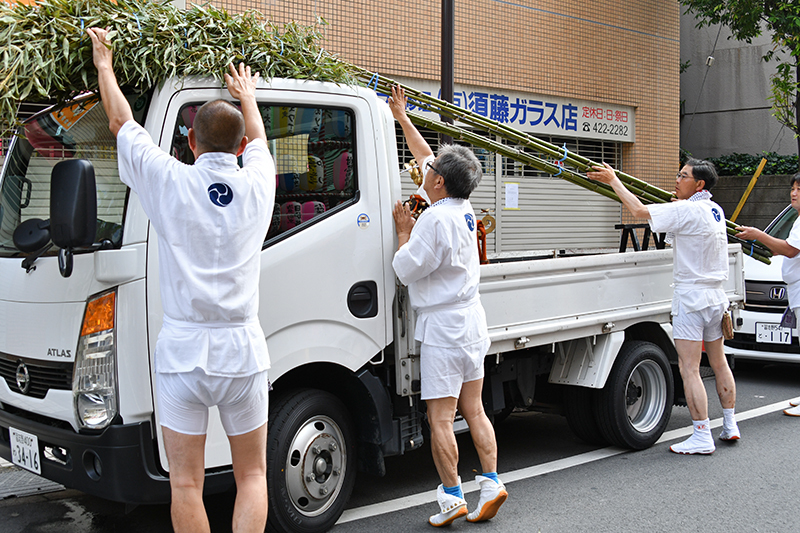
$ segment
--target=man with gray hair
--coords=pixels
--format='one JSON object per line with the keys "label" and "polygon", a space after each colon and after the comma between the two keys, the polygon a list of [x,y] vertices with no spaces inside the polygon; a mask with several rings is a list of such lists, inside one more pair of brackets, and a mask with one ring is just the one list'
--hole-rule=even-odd
{"label": "man with gray hair", "polygon": [[[426,401],[433,459],[442,483],[436,491],[440,512],[429,519],[431,526],[446,526],[464,515],[471,523],[493,518],[509,494],[497,476],[497,446],[493,427],[484,411],[482,401],[483,361],[490,345],[484,310],[480,302],[478,287],[480,278],[475,215],[468,198],[481,180],[481,165],[473,153],[463,146],[442,145],[437,158],[405,112],[407,101],[402,87],[394,87],[389,101],[392,113],[403,129],[410,149],[416,160],[422,162],[423,182],[420,193],[431,206],[415,221],[408,208],[397,201],[393,211],[398,239],[398,249],[393,260],[393,267],[400,281],[408,286],[410,302],[417,314],[415,339],[421,342],[420,358],[421,398]],[[476,476],[481,492],[477,508],[469,514],[458,474],[458,447],[452,427],[457,408],[467,422],[480,459],[483,475]]]}

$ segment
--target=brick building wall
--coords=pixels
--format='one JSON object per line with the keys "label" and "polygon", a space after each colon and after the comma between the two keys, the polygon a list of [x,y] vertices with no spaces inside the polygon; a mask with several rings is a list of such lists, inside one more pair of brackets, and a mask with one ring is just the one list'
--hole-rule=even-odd
{"label": "brick building wall", "polygon": [[[459,83],[632,106],[636,109],[636,142],[623,144],[621,169],[662,188],[673,190],[679,155],[679,5],[673,0],[516,0],[463,0],[455,2],[456,33],[455,44],[455,83]],[[440,78],[440,2],[428,0],[314,0],[292,1],[266,0],[231,0],[214,2],[232,12],[255,8],[276,22],[294,21],[310,25],[320,16],[327,21],[325,48],[348,61],[384,75],[436,80]]]}

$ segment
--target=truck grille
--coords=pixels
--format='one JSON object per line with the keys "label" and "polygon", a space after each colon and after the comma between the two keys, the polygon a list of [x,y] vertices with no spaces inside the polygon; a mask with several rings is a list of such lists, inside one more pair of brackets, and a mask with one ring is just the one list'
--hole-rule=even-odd
{"label": "truck grille", "polygon": [[745,281],[746,297],[745,309],[754,312],[783,313],[788,305],[788,300],[786,288],[786,284],[781,282]]}
{"label": "truck grille", "polygon": [[13,392],[23,394],[17,384],[16,374],[20,364],[24,363],[27,369],[30,382],[30,387],[25,395],[34,398],[43,399],[49,390],[72,390],[73,363],[65,363],[41,361],[17,357],[6,354],[0,354],[0,374]]}

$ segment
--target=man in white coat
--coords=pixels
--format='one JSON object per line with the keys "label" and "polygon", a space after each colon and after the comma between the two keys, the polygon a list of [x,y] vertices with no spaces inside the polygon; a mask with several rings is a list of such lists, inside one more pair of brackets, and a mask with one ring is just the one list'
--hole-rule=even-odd
{"label": "man in white coat", "polygon": [[[493,518],[507,497],[507,491],[497,476],[497,449],[494,430],[482,406],[483,361],[490,345],[484,310],[480,302],[478,287],[480,277],[475,215],[468,198],[481,179],[481,166],[474,154],[463,146],[442,145],[437,158],[405,112],[407,102],[403,88],[392,88],[390,107],[403,130],[410,149],[425,175],[421,191],[430,206],[415,222],[408,208],[398,201],[393,211],[398,239],[398,248],[392,264],[400,281],[408,286],[410,303],[418,315],[415,338],[421,342],[421,398],[426,401],[434,462],[442,482],[436,491],[440,512],[429,519],[431,526],[445,526],[464,515],[471,523]],[[468,424],[484,473],[475,478],[482,489],[477,509],[469,514],[458,474],[458,447],[452,427],[457,408]]]}
{"label": "man in white coat", "polygon": [[719,437],[722,441],[734,441],[741,438],[734,412],[736,395],[734,378],[725,358],[721,325],[722,316],[729,304],[723,286],[728,276],[726,221],[722,208],[711,200],[710,189],[717,183],[718,177],[712,163],[691,159],[677,173],[675,192],[677,200],[669,203],[644,205],[623,184],[609,165],[594,167],[594,172],[586,172],[589,178],[609,184],[635,218],[648,219],[652,232],[668,232],[674,249],[673,264],[674,292],[672,307],[674,341],[679,358],[679,367],[687,403],[693,422],[693,435],[685,441],[671,446],[670,451],[682,454],[710,454],[716,451],[708,420],[708,399],[699,370],[704,345],[711,366],[715,374],[717,391],[723,410],[723,429]]}
{"label": "man in white coat", "polygon": [[[232,66],[225,78],[230,96],[240,101],[241,112],[227,100],[210,101],[199,108],[187,138],[196,160],[194,166],[181,163],[155,145],[146,130],[134,121],[130,105],[119,87],[113,70],[111,46],[105,29],[89,28],[101,97],[117,144],[120,179],[136,193],[159,238],[159,274],[164,323],[156,344],[156,392],[159,416],[169,467],[172,524],[176,532],[208,533],[209,525],[202,498],[205,470],[204,450],[210,406],[217,406],[230,444],[237,492],[231,529],[235,532],[264,532],[267,515],[266,452],[268,401],[267,371],[270,363],[265,337],[257,316],[261,248],[271,219],[275,189],[275,170],[254,92],[258,74],[251,76],[249,68],[240,63],[238,71]],[[236,157],[241,152],[244,166],[239,168]]]}

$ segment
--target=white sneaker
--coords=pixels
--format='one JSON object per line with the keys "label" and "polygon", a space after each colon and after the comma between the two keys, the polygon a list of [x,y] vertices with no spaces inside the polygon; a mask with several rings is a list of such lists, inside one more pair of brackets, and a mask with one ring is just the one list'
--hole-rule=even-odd
{"label": "white sneaker", "polygon": [[695,433],[688,439],[681,443],[670,446],[670,451],[680,454],[712,454],[715,450],[715,446],[709,432],[707,436],[701,436],[701,434]]}
{"label": "white sneaker", "polygon": [[719,439],[723,441],[734,441],[740,439],[740,432],[737,423],[731,428],[725,428],[725,426],[720,434]]}
{"label": "white sneaker", "polygon": [[786,408],[783,412],[785,415],[797,417],[800,416],[800,405],[787,409]]}
{"label": "white sneaker", "polygon": [[800,397],[789,401],[789,405],[792,407],[795,407],[800,406]]}
{"label": "white sneaker", "polygon": [[[429,518],[429,523],[436,527],[441,527],[449,525],[456,519],[467,515],[467,502],[462,498],[448,494],[444,491],[443,484],[439,484],[437,491],[437,501],[440,507],[441,513],[433,515]],[[461,481],[459,477],[459,486]]]}
{"label": "white sneaker", "polygon": [[475,479],[481,488],[480,497],[477,508],[472,512],[468,514],[466,518],[468,522],[478,522],[488,520],[494,517],[507,498],[508,494],[502,482],[496,482],[489,478],[478,475]]}

